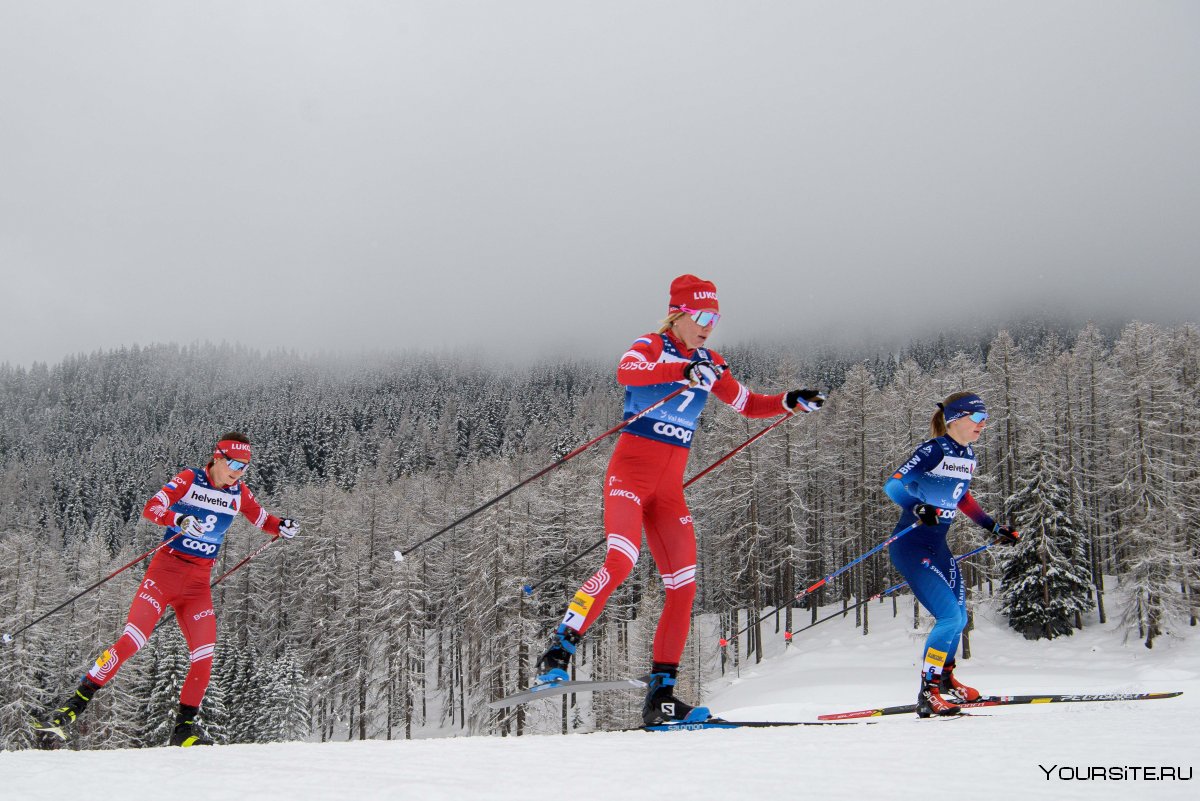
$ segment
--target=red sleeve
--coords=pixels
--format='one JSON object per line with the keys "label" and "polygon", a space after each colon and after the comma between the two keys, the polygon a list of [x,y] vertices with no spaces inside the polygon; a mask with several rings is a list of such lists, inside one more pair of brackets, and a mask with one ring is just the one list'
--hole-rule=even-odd
{"label": "red sleeve", "polygon": [[713,387],[712,393],[739,413],[750,418],[763,418],[777,416],[790,411],[783,406],[786,393],[767,395],[751,392],[733,377],[723,358],[714,351],[710,351],[715,365],[727,367]]}
{"label": "red sleeve", "polygon": [[649,334],[638,339],[622,357],[618,366],[617,374],[618,382],[624,386],[642,386],[674,382],[683,380],[686,363],[659,363],[658,360],[662,353],[662,340],[658,335]]}
{"label": "red sleeve", "polygon": [[181,471],[168,482],[162,489],[145,503],[141,516],[159,525],[167,526],[174,525],[175,519],[175,513],[171,511],[169,507],[176,503],[186,494],[194,479],[194,472],[189,468]]}
{"label": "red sleeve", "polygon": [[996,524],[994,520],[984,512],[979,504],[968,491],[963,496],[957,504],[957,508],[969,517],[976,523],[989,531],[993,530]]}
{"label": "red sleeve", "polygon": [[258,502],[247,485],[242,483],[242,495],[240,512],[245,517],[255,526],[264,531],[271,534],[279,534],[280,517],[268,514]]}

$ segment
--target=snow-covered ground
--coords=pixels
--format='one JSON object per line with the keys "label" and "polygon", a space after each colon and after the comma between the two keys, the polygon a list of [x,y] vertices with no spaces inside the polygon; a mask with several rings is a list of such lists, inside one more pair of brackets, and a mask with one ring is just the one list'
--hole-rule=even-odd
{"label": "snow-covered ground", "polygon": [[[850,725],[655,734],[636,732],[512,738],[476,737],[389,742],[311,743],[86,752],[0,752],[0,798],[18,800],[108,795],[128,801],[183,798],[242,799],[546,799],[793,798],[968,799],[1087,798],[1157,799],[1198,797],[1200,782],[1145,778],[1143,768],[1170,768],[1193,774],[1200,763],[1200,632],[1189,630],[1187,640],[1162,637],[1150,651],[1136,641],[1125,642],[1113,625],[1093,625],[1072,637],[1051,642],[1026,642],[986,607],[977,616],[972,659],[960,664],[959,675],[983,691],[995,694],[1184,691],[1184,696],[1167,700],[994,708],[972,718],[925,721],[906,716]],[[785,652],[773,636],[774,654],[712,693],[708,705],[729,719],[812,720],[822,713],[912,702],[922,633],[913,631],[910,600],[906,598],[893,619],[890,600],[872,607],[871,636],[857,634],[851,614],[799,635]],[[1071,779],[1092,767],[1121,768],[1125,779]]]}

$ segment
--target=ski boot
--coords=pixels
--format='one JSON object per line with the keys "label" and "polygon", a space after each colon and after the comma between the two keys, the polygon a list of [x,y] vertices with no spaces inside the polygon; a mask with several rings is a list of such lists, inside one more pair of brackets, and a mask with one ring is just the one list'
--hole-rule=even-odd
{"label": "ski boot", "polygon": [[954,676],[955,663],[947,661],[942,672],[939,688],[943,697],[949,696],[959,703],[964,703],[976,701],[981,697],[981,693],[974,688],[961,683]]}
{"label": "ski boot", "polygon": [[571,679],[568,672],[571,659],[581,638],[580,634],[565,624],[559,624],[552,638],[552,645],[539,659],[536,666],[538,671],[534,685],[535,689],[540,685],[554,685]]}
{"label": "ski boot", "polygon": [[56,736],[60,742],[68,739],[70,727],[84,710],[94,694],[100,687],[85,675],[72,697],[61,707],[49,711],[39,717],[34,717],[31,721],[31,726],[52,743]]}
{"label": "ski boot", "polygon": [[707,707],[693,707],[676,698],[672,693],[677,681],[677,666],[654,662],[648,681],[648,691],[642,711],[644,725],[649,726],[679,723],[701,723],[712,719],[710,711]]}
{"label": "ski boot", "polygon": [[941,677],[932,673],[932,670],[928,676],[923,675],[921,686],[917,699],[916,711],[919,718],[927,718],[933,716],[952,716],[961,713],[961,708],[951,699],[943,696],[941,686]]}
{"label": "ski boot", "polygon": [[214,746],[214,741],[205,734],[195,721],[199,708],[180,704],[179,714],[169,742],[170,746],[188,747],[195,746]]}

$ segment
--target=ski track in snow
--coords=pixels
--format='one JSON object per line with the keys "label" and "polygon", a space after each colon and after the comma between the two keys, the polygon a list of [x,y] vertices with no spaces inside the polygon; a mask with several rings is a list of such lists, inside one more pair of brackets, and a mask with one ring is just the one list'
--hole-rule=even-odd
{"label": "ski track in snow", "polygon": [[[1195,772],[1200,755],[1200,637],[1158,639],[1153,650],[1123,639],[1110,622],[1052,642],[1027,642],[987,605],[982,605],[971,638],[974,659],[960,661],[959,676],[988,694],[1185,691],[1180,698],[1141,702],[1062,704],[982,709],[975,718],[921,721],[905,715],[841,726],[665,733],[638,732],[353,742],[241,745],[189,750],[25,751],[0,753],[0,798],[23,801],[109,793],[126,801],[161,801],[176,795],[214,799],[499,799],[705,799],[802,797],[928,799],[944,794],[967,799],[1166,799],[1195,797],[1200,784],[1193,780],[1049,780],[1041,767],[1164,766]],[[764,626],[769,658],[714,687],[705,703],[732,720],[814,720],[818,714],[913,702],[923,633],[912,629],[911,599],[904,598],[894,619],[890,601],[871,605],[871,636],[862,637],[851,614],[799,635],[786,651],[771,623]]]}

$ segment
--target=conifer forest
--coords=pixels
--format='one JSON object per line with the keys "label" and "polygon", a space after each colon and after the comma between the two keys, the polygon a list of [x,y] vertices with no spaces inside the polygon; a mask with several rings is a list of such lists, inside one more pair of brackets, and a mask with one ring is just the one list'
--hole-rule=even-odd
{"label": "conifer forest", "polygon": [[[268,511],[300,521],[300,536],[273,542],[213,589],[219,635],[202,721],[219,742],[404,738],[442,734],[510,735],[626,725],[639,714],[641,696],[621,692],[492,711],[487,702],[523,688],[573,592],[603,561],[603,547],[570,561],[603,540],[601,487],[613,436],[434,539],[430,535],[620,422],[623,394],[614,377],[617,358],[508,365],[421,353],[342,360],[207,345],[134,347],[23,367],[0,365],[0,631],[11,632],[158,544],[163,530],[140,517],[143,504],[183,466],[203,467],[220,433],[243,430],[256,449],[245,480]],[[970,490],[987,512],[1024,532],[1020,546],[996,546],[964,562],[969,605],[994,599],[1014,629],[1029,638],[1068,638],[1088,617],[1120,621],[1129,641],[1150,649],[1163,638],[1194,636],[1200,602],[1200,328],[1133,322],[1111,327],[1031,324],[912,343],[890,354],[750,344],[720,349],[740,381],[759,393],[809,386],[830,391],[824,410],[790,418],[686,490],[700,545],[695,613],[681,678],[685,692],[699,697],[706,683],[763,657],[763,645],[841,606],[868,638],[874,615],[906,615],[917,627],[930,621],[904,590],[860,604],[900,581],[885,554],[875,555],[796,604],[795,593],[885,540],[899,515],[881,485],[927,435],[935,402],[963,388],[981,394],[991,416],[976,449],[980,469]],[[0,749],[31,747],[27,715],[61,700],[100,652],[116,640],[145,567],[140,563],[0,647]],[[168,620],[96,698],[71,748],[159,746],[167,738],[189,654],[173,621]],[[663,586],[644,547],[642,559],[583,642],[574,664],[581,677],[618,678],[645,674]],[[694,475],[774,421],[744,419],[713,397],[694,441],[687,475]],[[220,575],[264,543],[266,536],[243,520],[230,530],[212,575]],[[951,531],[955,554],[988,543],[988,534],[961,515]],[[1120,584],[1120,605],[1105,592]],[[805,648],[802,631],[788,647]]]}

